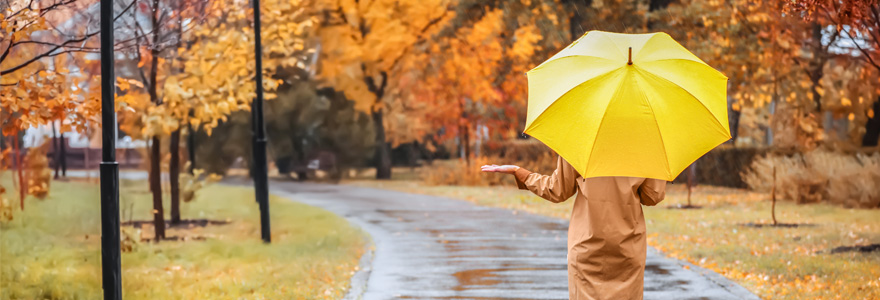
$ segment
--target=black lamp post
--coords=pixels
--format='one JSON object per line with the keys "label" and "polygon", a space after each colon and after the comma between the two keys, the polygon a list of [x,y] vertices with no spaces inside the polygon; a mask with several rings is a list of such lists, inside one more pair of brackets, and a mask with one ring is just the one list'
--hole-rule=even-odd
{"label": "black lamp post", "polygon": [[113,15],[113,0],[100,0],[100,50],[101,60],[102,126],[102,160],[100,164],[101,196],[101,219],[102,235],[101,239],[103,295],[105,300],[122,300],[121,284],[120,242],[118,164],[116,160],[116,137],[117,123],[114,100],[115,93]]}
{"label": "black lamp post", "polygon": [[256,96],[252,108],[253,112],[252,116],[253,128],[253,168],[252,166],[256,200],[259,206],[261,221],[261,235],[264,242],[271,243],[269,212],[267,161],[266,152],[267,140],[265,134],[265,129],[263,107],[263,86],[261,32],[259,0],[253,0],[254,21],[256,76]]}

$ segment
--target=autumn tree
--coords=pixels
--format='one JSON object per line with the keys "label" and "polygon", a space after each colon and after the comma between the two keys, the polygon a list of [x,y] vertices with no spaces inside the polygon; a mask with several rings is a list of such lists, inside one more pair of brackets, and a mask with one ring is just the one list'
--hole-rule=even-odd
{"label": "autumn tree", "polygon": [[[877,77],[880,72],[880,2],[872,0],[799,0],[786,2],[787,11],[792,12],[809,21],[816,22],[822,19],[831,26],[827,28],[847,41],[852,55],[864,65],[858,73],[857,78],[851,85],[870,86],[873,90],[851,92],[856,96],[847,98],[843,103],[852,102],[854,98],[859,103],[867,101],[870,105],[861,111],[858,115],[867,119],[861,141],[863,146],[876,146],[880,137],[880,118],[877,114],[880,109],[880,81]],[[866,101],[865,95],[872,93]],[[876,98],[873,102],[868,99]]]}
{"label": "autumn tree", "polygon": [[[649,6],[637,1],[542,1],[459,1],[456,6],[456,14],[434,38],[434,42],[416,55],[404,59],[404,70],[411,70],[406,76],[400,77],[396,91],[406,101],[399,101],[404,105],[390,106],[391,109],[401,108],[395,115],[408,113],[412,115],[401,128],[418,130],[416,137],[427,129],[442,133],[441,140],[455,137],[460,141],[463,158],[471,156],[471,136],[475,134],[501,140],[515,138],[522,130],[526,108],[526,79],[525,72],[555,53],[588,30],[610,30],[636,33],[645,31],[646,16]],[[662,8],[666,3],[655,4],[650,5]]]}
{"label": "autumn tree", "polygon": [[[412,70],[402,78],[396,92],[412,107],[420,108],[412,110],[411,119],[427,121],[427,128],[442,128],[442,134],[437,137],[443,140],[455,137],[460,141],[463,158],[469,161],[471,153],[471,135],[500,132],[504,138],[515,138],[519,120],[519,111],[525,109],[525,70],[535,64],[534,53],[540,47],[536,44],[542,40],[539,30],[529,19],[517,20],[505,14],[505,8],[482,7],[480,11],[470,12],[476,18],[448,33],[439,35],[430,47],[404,60],[405,69]],[[519,9],[529,11],[527,6]]]}
{"label": "autumn tree", "polygon": [[[863,105],[848,99],[859,99],[854,90],[848,95],[841,94],[839,88],[829,92],[833,85],[846,86],[840,79],[851,77],[841,75],[839,66],[848,65],[849,55],[839,52],[841,35],[830,31],[826,25],[819,25],[820,31],[816,32],[816,24],[784,11],[783,3],[754,1],[682,1],[671,4],[665,11],[648,14],[656,28],[668,32],[698,56],[730,78],[729,97],[734,138],[741,131],[767,131],[759,140],[781,147],[811,148],[826,139],[827,133],[821,129],[830,117],[845,117],[863,109]],[[748,111],[747,128],[737,128],[743,111]]]}
{"label": "autumn tree", "polygon": [[[166,115],[161,87],[172,68],[169,63],[180,42],[180,36],[185,29],[181,11],[197,3],[180,0],[137,0],[136,9],[132,10],[129,17],[123,20],[123,28],[137,36],[136,45],[131,51],[124,52],[130,59],[118,65],[134,72],[138,82],[132,82],[133,78],[128,80],[144,91],[133,89],[127,94],[119,98],[119,102],[127,104],[129,108],[141,108],[146,110],[134,110],[131,114],[142,118],[143,125],[140,132],[128,131],[129,134],[150,139],[149,148],[149,184],[153,202],[154,237],[157,241],[165,238],[165,225],[161,186],[161,138],[168,132],[174,131],[176,124]],[[127,123],[128,116],[121,115],[122,123]],[[124,85],[121,91],[129,91]],[[134,68],[131,64],[138,64]]]}
{"label": "autumn tree", "polygon": [[[88,92],[84,87],[95,84],[95,79],[85,76],[74,62],[83,59],[85,53],[98,50],[88,44],[98,33],[87,18],[82,18],[82,3],[74,0],[53,0],[49,1],[7,1],[0,5],[4,13],[0,17],[0,112],[0,128],[4,136],[18,136],[19,132],[57,120],[62,120],[61,132],[86,129],[89,123],[99,122],[96,117],[100,111],[98,99],[95,94]],[[11,157],[16,163],[19,175],[21,207],[24,208],[24,180],[21,172],[23,161],[18,148]],[[75,27],[70,20],[78,18],[82,23]],[[120,9],[123,13],[130,9],[129,5]]]}
{"label": "autumn tree", "polygon": [[385,117],[388,104],[396,99],[389,99],[387,92],[392,88],[391,83],[399,71],[401,59],[412,52],[415,48],[427,44],[432,37],[453,14],[450,0],[433,0],[413,2],[403,2],[391,0],[353,0],[337,1],[323,0],[316,3],[315,8],[321,17],[318,33],[321,43],[321,57],[319,76],[325,84],[343,92],[349,98],[354,100],[358,109],[370,112],[376,133],[376,155],[377,179],[388,179],[391,175],[391,161]]}
{"label": "autumn tree", "polygon": [[[164,93],[166,102],[164,114],[177,124],[171,135],[171,150],[170,175],[172,184],[171,213],[172,223],[180,222],[179,191],[174,184],[179,176],[179,150],[180,128],[187,126],[192,130],[200,128],[209,134],[232,113],[241,110],[249,111],[251,102],[257,96],[253,78],[257,75],[253,55],[253,44],[252,15],[243,2],[231,1],[213,1],[191,12],[202,18],[190,29],[183,32],[175,61],[176,72],[165,80]],[[261,70],[266,100],[275,98],[274,92],[282,81],[273,78],[280,69],[301,67],[304,59],[311,50],[306,44],[306,38],[311,35],[313,18],[304,8],[308,6],[305,1],[285,1],[273,0],[262,2],[265,13],[262,20],[265,24],[262,32],[265,70]]]}

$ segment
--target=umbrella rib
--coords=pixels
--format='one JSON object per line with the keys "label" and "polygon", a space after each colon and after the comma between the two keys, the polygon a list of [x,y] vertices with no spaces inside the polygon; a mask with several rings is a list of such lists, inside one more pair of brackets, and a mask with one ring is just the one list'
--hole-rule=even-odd
{"label": "umbrella rib", "polygon": [[[697,97],[688,90],[681,86],[661,76],[655,74],[647,70],[641,68],[637,68],[641,71],[652,76],[657,78],[681,89],[690,95],[696,102],[700,103],[703,108],[713,117],[712,119],[714,120],[716,125],[723,129],[725,127],[719,122],[721,122],[709,108]],[[727,134],[729,135],[729,131]]]}
{"label": "umbrella rib", "polygon": [[574,55],[568,55],[556,58],[546,61],[542,63],[536,67],[526,72],[529,73],[541,69],[545,66],[563,59],[569,58],[580,57],[593,58],[605,60],[610,62],[614,62],[615,61],[604,57],[603,57],[588,55],[572,54]]}
{"label": "umbrella rib", "polygon": [[[608,71],[597,75],[581,83],[576,85],[568,90],[560,96],[555,100],[535,117],[536,120],[547,111],[551,109],[559,100],[563,98],[574,90],[586,84],[604,77],[609,75],[616,71],[620,70],[620,68],[615,68],[617,69],[612,69]],[[533,127],[535,122],[533,122],[530,126],[524,129],[524,133],[527,133],[529,129]]]}
{"label": "umbrella rib", "polygon": [[[659,123],[657,119],[657,116],[654,110],[651,102],[648,98],[643,89],[640,88],[641,93],[645,102],[651,110],[651,113],[655,122],[655,124],[662,147],[664,155],[664,161],[666,166],[667,174],[667,178],[671,173],[668,154],[666,149],[667,149],[666,145],[664,141],[662,132],[660,129]],[[636,78],[637,85],[641,86],[641,81]],[[635,69],[638,71],[643,71],[639,69]]]}
{"label": "umbrella rib", "polygon": [[642,63],[645,64],[649,64],[654,62],[669,61],[680,61],[690,63],[696,63],[700,64],[713,70],[719,75],[725,78],[729,78],[728,77],[716,69],[710,66],[706,63],[701,60],[694,60],[682,58],[665,58],[663,59],[657,59],[645,62]]}
{"label": "umbrella rib", "polygon": [[606,107],[605,111],[604,111],[595,135],[592,147],[591,148],[590,154],[587,159],[586,169],[585,169],[583,174],[586,174],[590,164],[592,160],[592,155],[594,154],[595,148],[597,143],[596,140],[601,129],[608,111],[608,106],[610,106],[612,101],[618,98],[616,97],[620,91],[621,87],[622,87],[625,80],[621,80],[613,95],[611,100]]}
{"label": "umbrella rib", "polygon": [[618,48],[619,53],[623,53],[623,48],[621,48],[615,40],[610,38],[611,37],[607,36],[609,35],[604,33],[600,35],[604,37],[607,39]]}

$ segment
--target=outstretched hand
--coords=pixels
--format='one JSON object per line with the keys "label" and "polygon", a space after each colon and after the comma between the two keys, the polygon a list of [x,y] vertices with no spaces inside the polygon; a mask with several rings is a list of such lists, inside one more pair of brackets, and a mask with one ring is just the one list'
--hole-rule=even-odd
{"label": "outstretched hand", "polygon": [[511,174],[515,173],[517,169],[521,168],[515,165],[484,165],[481,167],[481,171],[486,172],[498,172],[502,173]]}

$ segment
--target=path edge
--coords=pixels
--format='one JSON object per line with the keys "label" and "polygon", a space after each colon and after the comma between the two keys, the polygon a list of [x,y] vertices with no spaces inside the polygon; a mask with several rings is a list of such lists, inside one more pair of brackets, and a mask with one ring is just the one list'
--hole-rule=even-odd
{"label": "path edge", "polygon": [[286,200],[320,208],[333,214],[347,221],[349,225],[357,227],[364,237],[364,252],[359,259],[358,268],[354,275],[350,278],[348,288],[345,295],[340,299],[345,300],[361,300],[366,292],[372,268],[376,242],[373,237],[363,225],[365,224],[351,218],[347,215],[341,215],[324,207],[320,207],[308,204],[307,201],[302,201],[303,196],[308,196],[284,190],[279,190],[271,191],[270,195],[286,199]]}
{"label": "path edge", "polygon": [[659,256],[672,261],[683,268],[687,268],[717,285],[721,287],[740,299],[747,300],[761,300],[761,298],[741,285],[731,280],[716,272],[696,265],[684,260],[672,258],[661,251],[649,245],[648,248],[648,252],[656,252]]}
{"label": "path edge", "polygon": [[349,284],[349,288],[342,300],[358,300],[362,299],[365,292],[366,292],[367,286],[372,269],[373,254],[375,247],[371,237],[367,232],[361,229],[365,237],[369,238],[365,244],[364,253],[359,260],[358,269],[351,278]]}

